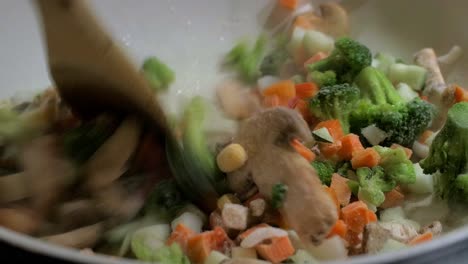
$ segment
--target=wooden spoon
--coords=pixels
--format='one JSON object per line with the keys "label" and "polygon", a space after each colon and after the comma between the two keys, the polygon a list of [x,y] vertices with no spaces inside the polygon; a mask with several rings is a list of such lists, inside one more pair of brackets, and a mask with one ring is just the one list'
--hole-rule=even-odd
{"label": "wooden spoon", "polygon": [[162,135],[170,135],[165,116],[149,85],[142,75],[110,36],[103,28],[92,13],[85,0],[76,1],[70,0],[36,0],[37,8],[42,19],[47,48],[49,71],[62,98],[75,112],[84,117],[90,117],[101,112],[126,113],[135,113],[149,120]]}

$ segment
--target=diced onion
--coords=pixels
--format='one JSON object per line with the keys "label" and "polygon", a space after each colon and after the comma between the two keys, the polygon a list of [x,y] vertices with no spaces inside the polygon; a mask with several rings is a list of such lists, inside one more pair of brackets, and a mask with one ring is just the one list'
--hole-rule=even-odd
{"label": "diced onion", "polygon": [[278,228],[270,227],[263,227],[257,229],[250,234],[244,239],[242,241],[240,245],[241,247],[246,248],[251,248],[255,246],[263,241],[267,239],[270,239],[274,237],[281,237],[288,236],[288,235],[287,231]]}
{"label": "diced onion", "polygon": [[367,139],[369,143],[375,146],[376,145],[377,145],[383,141],[387,138],[387,134],[382,130],[374,125],[371,125],[367,127],[362,129],[361,132],[363,136]]}

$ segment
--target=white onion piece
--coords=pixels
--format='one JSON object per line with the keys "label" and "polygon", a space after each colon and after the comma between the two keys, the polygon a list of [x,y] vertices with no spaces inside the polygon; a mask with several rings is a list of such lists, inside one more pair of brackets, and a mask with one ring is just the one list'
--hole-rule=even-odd
{"label": "white onion piece", "polygon": [[267,239],[270,239],[276,237],[281,237],[288,236],[288,235],[287,231],[278,228],[270,227],[263,227],[257,229],[250,234],[244,239],[242,241],[240,245],[241,247],[246,248],[251,248],[257,245],[263,241]]}
{"label": "white onion piece", "polygon": [[375,146],[376,145],[383,141],[387,138],[387,134],[382,130],[374,125],[371,125],[367,127],[362,129],[361,132],[362,134],[369,142],[370,143]]}

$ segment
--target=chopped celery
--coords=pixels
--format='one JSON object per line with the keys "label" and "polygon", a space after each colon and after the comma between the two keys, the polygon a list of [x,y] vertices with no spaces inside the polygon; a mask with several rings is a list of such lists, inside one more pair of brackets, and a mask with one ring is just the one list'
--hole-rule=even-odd
{"label": "chopped celery", "polygon": [[389,54],[380,52],[376,54],[374,59],[375,59],[376,62],[373,61],[375,64],[374,68],[375,67],[381,71],[386,75],[388,74],[390,66],[396,63],[396,58]]}
{"label": "chopped celery", "polygon": [[165,64],[156,57],[150,57],[145,60],[143,64],[142,69],[146,78],[149,82],[152,88],[156,91],[163,91],[167,90],[168,86],[174,81],[175,75],[173,71]]}
{"label": "chopped celery", "polygon": [[391,82],[395,84],[401,83],[405,83],[409,85],[413,90],[418,91],[422,90],[426,79],[427,71],[426,69],[420,66],[414,65],[409,65],[397,63],[390,66],[388,74],[388,77]]}
{"label": "chopped celery", "polygon": [[156,254],[159,250],[165,246],[165,242],[169,236],[170,232],[170,227],[166,224],[160,224],[142,228],[138,230],[132,235],[131,242],[131,247],[132,251],[139,260],[148,261],[158,261],[159,259]]}

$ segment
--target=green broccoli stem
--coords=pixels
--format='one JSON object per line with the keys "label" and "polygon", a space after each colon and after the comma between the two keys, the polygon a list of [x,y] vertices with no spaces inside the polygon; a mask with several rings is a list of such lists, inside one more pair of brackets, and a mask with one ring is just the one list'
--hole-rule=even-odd
{"label": "green broccoli stem", "polygon": [[468,201],[468,184],[466,184],[468,179],[465,175],[468,171],[468,102],[455,104],[449,111],[447,121],[443,128],[435,138],[431,146],[428,157],[421,162],[421,166],[424,170],[424,173],[434,173],[438,170],[441,174],[436,179],[438,193],[444,198],[453,200]]}
{"label": "green broccoli stem", "polygon": [[387,103],[393,105],[404,102],[392,84],[388,79],[382,72],[377,69],[373,67],[366,67],[357,75],[355,81],[356,85],[360,88],[362,97],[368,99],[373,103],[379,105]]}

